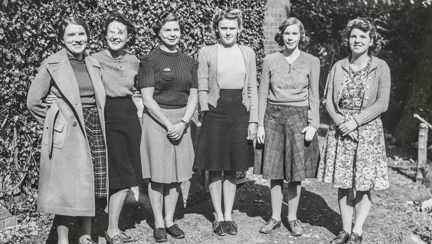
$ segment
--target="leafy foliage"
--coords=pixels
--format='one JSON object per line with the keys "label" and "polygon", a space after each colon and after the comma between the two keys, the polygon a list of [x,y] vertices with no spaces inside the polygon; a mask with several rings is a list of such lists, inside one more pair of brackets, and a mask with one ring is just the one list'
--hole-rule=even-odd
{"label": "leafy foliage", "polygon": [[[323,90],[326,76],[332,64],[348,54],[341,38],[341,32],[349,20],[358,17],[366,17],[376,24],[379,33],[378,44],[381,48],[377,56],[381,57],[388,62],[392,75],[392,86],[389,111],[384,114],[384,121],[386,129],[396,134],[399,141],[405,147],[416,140],[417,123],[412,118],[412,113],[418,111],[428,119],[432,121],[432,113],[430,109],[430,83],[425,81],[416,85],[416,79],[431,79],[426,75],[419,76],[417,69],[431,70],[427,64],[432,62],[431,57],[426,54],[424,50],[432,50],[429,42],[424,37],[432,34],[431,21],[427,19],[432,13],[431,1],[424,1],[420,0],[414,1],[403,0],[381,1],[370,0],[356,1],[333,0],[329,1],[299,0],[292,0],[292,14],[302,20],[310,40],[307,49],[312,53],[319,56],[323,65],[320,86]],[[400,124],[396,123],[404,114],[405,118]],[[416,98],[408,104],[410,97]],[[428,44],[430,49],[425,49]]]}
{"label": "leafy foliage", "polygon": [[77,1],[71,0],[60,1],[38,0],[17,0],[13,1],[4,1],[0,8],[0,129],[0,204],[5,205],[14,214],[35,209],[35,199],[37,195],[38,163],[41,127],[30,115],[26,107],[26,96],[29,85],[43,59],[62,48],[56,37],[58,23],[62,18],[72,14],[80,15],[87,20],[91,31],[89,47],[91,52],[98,51],[104,47],[102,28],[104,20],[108,13],[115,11],[121,12],[136,24],[137,34],[135,43],[131,46],[130,51],[138,56],[142,56],[148,53],[157,43],[151,27],[164,11],[175,10],[182,20],[183,34],[181,45],[184,52],[194,56],[200,46],[215,42],[215,38],[211,30],[211,20],[216,10],[232,7],[242,9],[243,13],[245,30],[240,37],[240,42],[249,45],[255,50],[260,61],[264,55],[262,46],[262,25],[266,0],[250,1],[245,0],[223,1],[193,0],[192,1],[168,0],[161,1],[153,0],[94,0]]}

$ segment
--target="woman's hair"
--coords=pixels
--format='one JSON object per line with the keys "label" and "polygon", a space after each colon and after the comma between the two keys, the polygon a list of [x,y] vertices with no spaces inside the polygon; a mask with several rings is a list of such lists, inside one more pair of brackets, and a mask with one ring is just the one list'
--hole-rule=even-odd
{"label": "woman's hair", "polygon": [[291,25],[296,25],[299,27],[300,35],[300,43],[302,43],[302,44],[308,41],[308,39],[305,34],[305,29],[303,24],[298,18],[294,17],[290,17],[282,21],[278,28],[278,31],[275,36],[274,39],[280,46],[283,46],[284,44],[283,38],[283,34],[286,28]]}
{"label": "woman's hair", "polygon": [[68,26],[71,24],[79,25],[83,27],[85,31],[87,36],[89,37],[89,29],[87,24],[84,20],[83,18],[76,16],[68,16],[70,17],[66,17],[61,20],[58,26],[57,39],[60,43],[62,42],[64,38],[64,34],[67,27]]}
{"label": "woman's hair", "polygon": [[221,11],[215,14],[212,20],[212,27],[215,34],[217,39],[219,39],[219,35],[218,28],[219,22],[224,19],[235,20],[236,20],[238,24],[239,30],[243,29],[242,28],[243,23],[242,14],[241,10],[237,9],[228,9],[230,10],[222,11]]}
{"label": "woman's hair", "polygon": [[108,27],[112,22],[116,21],[125,25],[127,29],[128,35],[130,38],[127,44],[128,45],[132,44],[135,40],[136,29],[134,24],[129,20],[122,14],[117,12],[115,12],[110,14],[109,14],[104,23],[103,27],[103,31],[102,33],[105,38],[106,36],[108,31]]}
{"label": "woman's hair", "polygon": [[159,33],[163,26],[164,25],[168,22],[175,21],[179,23],[180,29],[181,27],[181,25],[179,17],[173,12],[169,12],[165,14],[157,21],[157,22],[153,24],[152,29],[156,37],[159,38]]}
{"label": "woman's hair", "polygon": [[359,17],[348,21],[348,22],[346,26],[342,31],[341,33],[342,37],[342,43],[349,51],[349,40],[351,33],[352,30],[356,28],[364,32],[369,32],[369,37],[371,38],[373,45],[369,48],[368,52],[376,52],[378,49],[377,45],[378,35],[377,30],[374,24],[370,21],[365,18]]}

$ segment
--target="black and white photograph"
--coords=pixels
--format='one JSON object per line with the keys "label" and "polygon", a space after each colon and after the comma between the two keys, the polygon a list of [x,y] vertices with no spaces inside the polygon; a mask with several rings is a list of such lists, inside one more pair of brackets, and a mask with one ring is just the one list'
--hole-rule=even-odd
{"label": "black and white photograph", "polygon": [[146,244],[151,243],[202,244],[432,244],[432,140],[428,140],[432,126],[432,0],[45,0],[0,0],[0,244]]}

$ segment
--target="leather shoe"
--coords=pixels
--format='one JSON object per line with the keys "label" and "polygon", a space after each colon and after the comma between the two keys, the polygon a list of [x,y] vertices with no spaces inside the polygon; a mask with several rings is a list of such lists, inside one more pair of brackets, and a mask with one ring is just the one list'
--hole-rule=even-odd
{"label": "leather shoe", "polygon": [[329,243],[333,244],[345,244],[348,240],[350,236],[349,235],[346,231],[342,230],[343,231],[340,231],[338,235]]}
{"label": "leather shoe", "polygon": [[296,219],[297,220],[288,221],[289,229],[291,231],[291,235],[294,236],[301,236],[303,233],[304,232],[302,227],[301,224],[300,220]]}
{"label": "leather shoe", "polygon": [[233,221],[224,221],[223,224],[223,228],[225,233],[227,233],[231,235],[237,235],[238,231],[238,229],[237,224]]}
{"label": "leather shoe", "polygon": [[220,236],[224,236],[225,234],[225,233],[222,227],[222,221],[214,221],[213,224],[213,229],[214,233],[215,233]]}
{"label": "leather shoe", "polygon": [[168,241],[167,236],[167,234],[165,228],[155,228],[153,234],[154,237],[156,242],[164,242]]}
{"label": "leather shoe", "polygon": [[177,239],[180,239],[185,238],[185,234],[184,231],[179,228],[177,224],[173,224],[173,225],[167,228],[166,229],[167,233],[171,235],[173,237]]}
{"label": "leather shoe", "polygon": [[277,220],[273,218],[272,218],[258,231],[261,233],[266,234],[270,234],[272,231],[273,230],[280,227],[281,225],[281,220]]}
{"label": "leather shoe", "polygon": [[362,236],[354,232],[352,232],[348,241],[347,244],[360,244],[362,241]]}

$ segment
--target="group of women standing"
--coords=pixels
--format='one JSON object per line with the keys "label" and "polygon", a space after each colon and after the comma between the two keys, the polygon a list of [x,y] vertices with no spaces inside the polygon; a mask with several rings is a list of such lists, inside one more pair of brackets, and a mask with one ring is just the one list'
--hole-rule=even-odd
{"label": "group of women standing", "polygon": [[[264,150],[255,164],[255,172],[270,179],[272,218],[258,231],[267,234],[281,225],[282,189],[284,181],[288,183],[288,228],[294,236],[302,235],[303,229],[297,216],[302,180],[318,176],[323,181],[332,183],[339,188],[338,198],[344,228],[331,243],[362,243],[362,227],[371,206],[370,190],[388,188],[383,131],[379,116],[387,109],[390,89],[390,73],[386,62],[369,54],[376,39],[376,30],[369,21],[359,18],[348,23],[346,34],[350,55],[334,65],[328,76],[326,90],[326,107],[334,123],[328,133],[321,161],[316,131],[319,125],[319,87],[320,59],[300,50],[299,46],[306,38],[303,24],[296,18],[289,18],[283,21],[275,38],[283,49],[264,58],[261,78],[258,85],[256,78],[255,52],[250,48],[237,43],[242,27],[242,19],[240,10],[231,10],[216,14],[212,25],[219,43],[199,49],[198,62],[179,50],[178,45],[181,35],[181,22],[175,14],[167,13],[152,27],[160,44],[141,60],[127,52],[128,46],[134,41],[135,27],[121,14],[111,14],[103,27],[107,48],[89,57],[85,52],[89,31],[84,21],[74,17],[64,19],[58,34],[64,48],[43,61],[28,93],[28,106],[31,112],[43,125],[38,206],[40,211],[56,214],[58,244],[69,243],[68,237],[69,223],[78,219],[82,221],[81,244],[95,243],[91,238],[91,217],[95,215],[95,201],[107,198],[109,223],[106,233],[107,242],[115,244],[131,242],[132,238],[118,228],[120,212],[129,189],[136,195],[141,179],[149,179],[148,192],[154,216],[154,237],[157,242],[167,241],[167,234],[175,238],[184,238],[186,233],[173,221],[181,183],[190,179],[193,170],[210,172],[209,190],[214,211],[213,231],[218,235],[237,235],[238,227],[231,215],[236,191],[236,173],[254,166],[254,140],[264,145]],[[196,149],[193,148],[189,124],[198,104],[202,126]],[[131,98],[134,86],[141,91],[145,108],[140,126],[136,108]]]}

